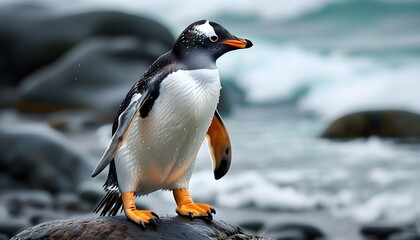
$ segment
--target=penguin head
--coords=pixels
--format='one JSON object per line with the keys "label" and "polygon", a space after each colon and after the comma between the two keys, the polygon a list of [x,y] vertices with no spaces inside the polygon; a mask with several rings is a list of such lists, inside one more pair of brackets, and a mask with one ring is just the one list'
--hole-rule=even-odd
{"label": "penguin head", "polygon": [[176,56],[183,58],[196,59],[193,61],[199,61],[204,58],[208,58],[214,62],[225,53],[234,50],[239,49],[248,48],[253,46],[252,42],[246,39],[236,37],[219,24],[206,20],[202,20],[193,23],[186,28],[180,35],[176,41],[172,51]]}

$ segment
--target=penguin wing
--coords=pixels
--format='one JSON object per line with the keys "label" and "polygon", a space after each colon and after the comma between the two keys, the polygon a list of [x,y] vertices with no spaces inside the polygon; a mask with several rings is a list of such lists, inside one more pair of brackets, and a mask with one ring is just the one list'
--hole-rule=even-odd
{"label": "penguin wing", "polygon": [[142,95],[139,93],[133,95],[130,103],[124,111],[119,115],[118,120],[118,126],[112,137],[110,142],[101,159],[95,168],[92,174],[92,178],[96,176],[112,161],[114,157],[121,145],[124,141],[130,129],[132,124],[135,117],[140,111],[147,99],[151,96],[150,91],[147,91]]}
{"label": "penguin wing", "polygon": [[231,149],[231,145],[228,133],[226,128],[221,117],[217,110],[216,110],[210,126],[207,133],[206,137],[212,161],[213,170],[215,179],[217,180],[221,178],[228,172],[231,162],[232,153]]}

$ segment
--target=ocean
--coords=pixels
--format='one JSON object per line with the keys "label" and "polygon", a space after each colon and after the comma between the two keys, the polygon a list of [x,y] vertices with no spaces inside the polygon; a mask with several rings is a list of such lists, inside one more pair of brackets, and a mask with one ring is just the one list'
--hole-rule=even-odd
{"label": "ocean", "polygon": [[63,1],[41,1],[53,5],[62,11],[87,11],[93,9],[113,9],[148,16],[168,26],[176,37],[186,26],[197,20],[208,19],[220,23],[236,35],[253,40],[254,48],[227,54],[217,61],[222,81],[234,81],[245,93],[245,104],[237,107],[232,114],[224,117],[231,136],[233,147],[233,160],[230,172],[221,180],[215,181],[212,174],[210,161],[206,149],[200,149],[195,172],[191,180],[191,191],[197,200],[228,208],[250,208],[266,210],[299,212],[304,211],[323,210],[337,217],[350,218],[362,223],[382,220],[400,222],[409,222],[420,218],[420,173],[420,144],[403,144],[374,137],[344,142],[336,142],[319,138],[320,134],[333,119],[354,111],[384,109],[398,109],[420,113],[420,1],[396,0],[366,0],[238,1],[209,1],[204,4],[191,0],[174,1],[94,0],[75,0],[70,3]]}

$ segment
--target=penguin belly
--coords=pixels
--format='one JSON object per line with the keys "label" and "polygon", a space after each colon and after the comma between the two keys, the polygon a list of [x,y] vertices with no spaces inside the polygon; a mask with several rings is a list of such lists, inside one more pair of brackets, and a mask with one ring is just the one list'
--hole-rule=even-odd
{"label": "penguin belly", "polygon": [[168,75],[160,84],[158,97],[154,103],[147,117],[143,118],[137,114],[125,140],[114,158],[116,166],[118,184],[121,192],[135,191],[136,195],[144,195],[160,189],[168,189],[187,188],[194,166],[196,156],[211,122],[218,102],[221,87],[217,69],[212,70],[204,69],[197,70],[179,70]]}

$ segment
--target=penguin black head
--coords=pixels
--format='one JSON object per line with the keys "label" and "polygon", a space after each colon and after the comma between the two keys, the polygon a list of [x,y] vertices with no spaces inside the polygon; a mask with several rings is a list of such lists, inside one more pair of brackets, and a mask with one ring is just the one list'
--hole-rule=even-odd
{"label": "penguin black head", "polygon": [[203,58],[208,58],[214,62],[222,55],[227,52],[238,49],[253,47],[252,41],[236,37],[219,24],[206,20],[202,20],[193,23],[186,28],[180,35],[176,41],[172,51],[175,55],[181,58],[192,59],[195,61],[199,61]]}

